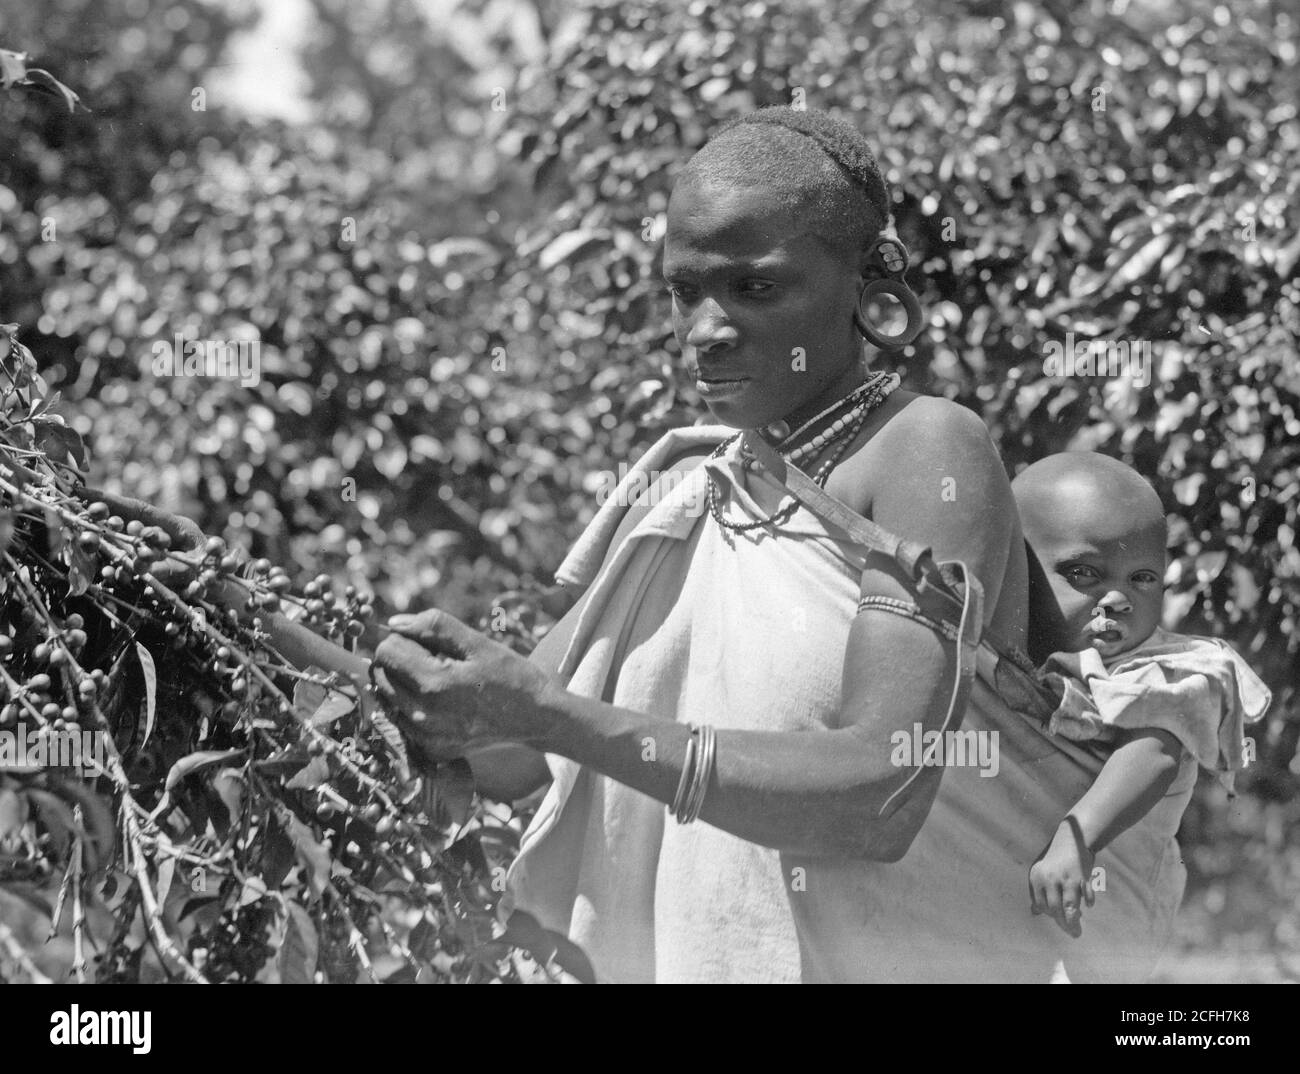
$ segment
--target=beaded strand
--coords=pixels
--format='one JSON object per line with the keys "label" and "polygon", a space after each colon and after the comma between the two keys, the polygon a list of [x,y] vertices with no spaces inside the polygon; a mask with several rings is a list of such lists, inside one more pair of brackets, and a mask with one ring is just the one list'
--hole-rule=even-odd
{"label": "beaded strand", "polygon": [[[788,457],[792,464],[796,459],[811,456],[831,444],[834,449],[812,477],[822,488],[847,447],[856,439],[870,412],[898,387],[899,377],[880,373],[841,400],[826,409],[783,440],[777,449],[783,451],[818,421],[856,399],[851,410],[841,416],[812,440],[791,452]],[[739,533],[786,522],[798,508],[799,502],[795,500],[766,518],[746,523],[733,522],[722,514],[714,478],[708,474],[708,502],[711,515],[720,526],[729,531]],[[718,458],[744,434],[738,434],[719,444],[710,457]]]}
{"label": "beaded strand", "polygon": [[865,381],[846,396],[835,402],[801,425],[795,430],[781,437],[781,447],[787,448],[795,443],[819,423],[841,409],[855,408],[862,403],[866,402],[891,379],[890,375],[881,371],[871,375]]}
{"label": "beaded strand", "polygon": [[[799,460],[811,455],[815,456],[820,450],[833,441],[856,419],[859,412],[872,410],[897,387],[897,377],[886,377],[881,373],[883,379],[871,384],[871,389],[851,411],[833,421],[830,426],[808,442],[789,451],[789,459],[797,464]],[[797,433],[792,435],[781,447],[786,447],[808,428],[807,424]]]}

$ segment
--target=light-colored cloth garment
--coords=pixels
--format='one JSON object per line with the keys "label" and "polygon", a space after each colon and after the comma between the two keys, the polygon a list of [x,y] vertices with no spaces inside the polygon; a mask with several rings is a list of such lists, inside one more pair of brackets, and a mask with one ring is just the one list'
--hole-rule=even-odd
{"label": "light-colored cloth garment", "polygon": [[[1229,792],[1233,791],[1234,773],[1244,768],[1245,725],[1261,718],[1271,702],[1271,692],[1239,655],[1221,640],[1176,634],[1160,628],[1136,648],[1104,660],[1096,650],[1051,655],[1043,668],[1063,691],[1062,701],[1050,721],[1049,730],[1074,741],[1112,745],[1119,731],[1154,728],[1167,731],[1179,741],[1185,753],[1172,786],[1141,823],[1150,830],[1176,831],[1194,788],[1198,765],[1216,774]],[[1146,950],[1159,951],[1162,936],[1136,937],[1137,953],[1114,949],[1111,937],[1125,934],[1130,923],[1116,920],[1117,908],[1109,897],[1109,853],[1103,852],[1097,863],[1101,870],[1096,904],[1083,912],[1083,937],[1071,946],[1064,970],[1074,984],[1112,980],[1117,964],[1133,967],[1127,976],[1140,980]]]}
{"label": "light-colored cloth garment", "polygon": [[[703,822],[684,827],[666,819],[664,805],[559,756],[547,757],[555,778],[528,831],[508,881],[512,903],[581,945],[605,981],[1048,981],[1069,940],[1049,920],[1029,913],[1027,870],[1064,814],[1101,769],[1098,754],[1056,737],[1009,710],[982,679],[977,679],[964,727],[997,736],[999,773],[990,779],[974,767],[947,770],[931,815],[901,863],[805,860],[740,840]],[[562,652],[544,642],[533,655],[573,691],[667,720],[706,722],[720,728],[817,734],[838,724],[844,654],[867,552],[802,507],[776,532],[766,528],[739,535],[724,532],[708,515],[704,493],[709,472],[716,477],[728,515],[740,519],[766,515],[748,489],[771,476],[742,471],[734,444],[720,458],[702,461],[615,546],[620,496],[605,504],[557,576],[576,589],[590,586]],[[1114,844],[1109,892],[1123,926],[1111,936],[1116,950],[1134,951],[1135,940],[1165,933],[1182,892],[1183,874],[1172,828],[1142,822]],[[667,434],[637,466],[662,470],[691,445],[714,445],[734,430],[699,426]]]}
{"label": "light-colored cloth garment", "polygon": [[1114,742],[1118,731],[1151,728],[1170,732],[1201,767],[1216,774],[1231,793],[1235,774],[1244,767],[1245,724],[1260,720],[1271,703],[1271,692],[1233,648],[1218,639],[1178,634],[1157,628],[1148,639],[1129,651],[1104,660],[1094,648],[1071,654],[1052,654],[1044,670],[1061,674],[1065,688],[1063,700],[1051,719],[1050,730],[1076,741]]}
{"label": "light-colored cloth garment", "polygon": [[[1174,920],[1183,896],[1186,872],[1175,836],[1196,784],[1197,763],[1190,755],[1185,755],[1174,780],[1160,801],[1136,824],[1121,834],[1096,856],[1091,881],[1095,903],[1082,909],[1082,936],[1065,940],[1059,983],[1140,983],[1151,977],[1172,936]],[[1056,816],[1058,822],[1082,795],[1084,789]]]}

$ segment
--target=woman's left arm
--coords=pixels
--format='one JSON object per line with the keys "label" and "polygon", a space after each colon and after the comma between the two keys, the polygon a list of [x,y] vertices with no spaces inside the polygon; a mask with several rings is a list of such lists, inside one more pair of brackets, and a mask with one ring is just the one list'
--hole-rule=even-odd
{"label": "woman's left arm", "polygon": [[[939,727],[946,715],[955,665],[954,645],[916,621],[893,615],[861,613],[855,620],[848,639],[840,726],[820,733],[728,730],[728,712],[692,712],[691,719],[718,727],[715,771],[700,815],[704,821],[749,841],[805,856],[896,860],[903,855],[926,817],[942,776],[942,768],[924,768],[905,806],[886,820],[880,809],[911,772],[892,763],[894,732],[920,723],[925,731]],[[433,611],[391,621],[397,632],[381,642],[375,659],[411,720],[406,728],[432,755],[451,756],[490,741],[512,740],[568,757],[662,802],[673,802],[681,776],[690,732],[684,724],[567,692],[540,669],[441,612]],[[995,604],[1015,524],[1005,472],[978,417],[951,404],[921,407],[893,435],[890,491],[875,496],[875,517],[883,526],[933,546],[942,557],[960,557],[984,580],[990,606]],[[888,563],[868,581],[874,591],[910,600],[912,595]],[[958,501],[945,496],[945,477],[956,481]]]}

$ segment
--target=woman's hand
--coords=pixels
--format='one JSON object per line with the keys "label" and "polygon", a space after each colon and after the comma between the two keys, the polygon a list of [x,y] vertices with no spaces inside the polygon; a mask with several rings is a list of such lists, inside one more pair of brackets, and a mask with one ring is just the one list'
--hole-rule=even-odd
{"label": "woman's hand", "polygon": [[542,746],[558,716],[546,701],[558,686],[546,672],[515,652],[477,632],[446,613],[435,609],[411,616],[396,616],[388,621],[392,633],[379,644],[373,662],[376,684],[405,714],[403,730],[429,756],[438,759],[462,756],[468,748],[506,741]]}
{"label": "woman's hand", "polygon": [[166,533],[170,542],[166,555],[151,565],[148,570],[159,582],[172,589],[180,589],[197,576],[201,569],[209,539],[190,518],[165,512],[144,501],[121,496],[84,486],[79,492],[80,496],[90,502],[98,501],[106,504],[112,512],[127,521],[137,520],[147,527],[155,527]]}

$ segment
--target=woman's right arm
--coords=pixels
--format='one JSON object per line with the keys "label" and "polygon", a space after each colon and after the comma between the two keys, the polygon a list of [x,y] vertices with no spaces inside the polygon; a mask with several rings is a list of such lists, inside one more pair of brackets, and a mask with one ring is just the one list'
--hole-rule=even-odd
{"label": "woman's right arm", "polygon": [[[895,733],[937,729],[947,713],[955,666],[954,643],[916,621],[870,609],[857,616],[850,628],[838,727],[813,733],[733,730],[731,711],[699,711],[687,715],[718,728],[714,772],[700,819],[739,838],[802,856],[895,861],[902,857],[928,816],[943,770],[924,766],[905,804],[888,816],[882,809],[912,772],[894,763]],[[665,804],[675,801],[692,732],[684,723],[569,692],[521,657],[450,618],[433,612],[401,620],[376,655],[412,720],[407,733],[446,755],[462,745],[521,740],[544,752],[560,754]],[[984,583],[990,607],[997,603],[1016,524],[1006,472],[978,416],[940,400],[920,408],[889,438],[888,465],[872,500],[873,516],[884,528],[932,546],[938,559],[961,558]],[[914,595],[883,561],[864,578],[864,591],[909,601]],[[943,494],[953,481],[958,500]]]}

